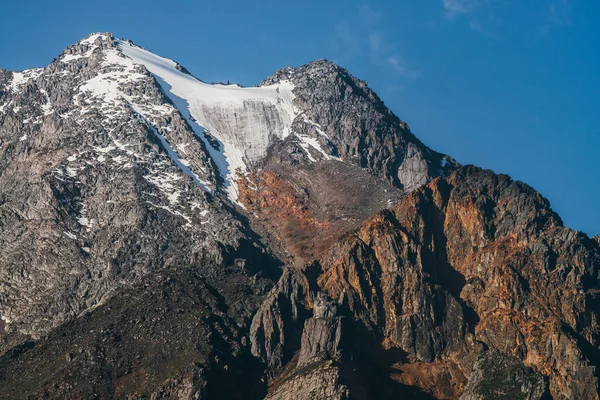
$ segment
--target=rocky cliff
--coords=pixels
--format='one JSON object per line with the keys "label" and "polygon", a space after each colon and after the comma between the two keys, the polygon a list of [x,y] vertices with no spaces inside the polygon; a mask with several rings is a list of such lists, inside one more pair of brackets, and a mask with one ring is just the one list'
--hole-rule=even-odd
{"label": "rocky cliff", "polygon": [[[419,388],[425,395],[437,398],[494,398],[504,390],[507,398],[597,398],[598,301],[600,258],[599,244],[583,234],[565,228],[546,200],[528,186],[474,167],[463,167],[444,179],[438,179],[412,192],[391,208],[380,213],[340,239],[311,268],[295,271],[298,276],[313,277],[301,287],[313,287],[312,298],[326,294],[353,325],[347,332],[371,350],[364,357],[384,371],[391,387],[396,384]],[[301,367],[301,362],[288,357],[279,361]],[[378,383],[370,396],[379,398],[382,386]],[[315,325],[308,318],[304,324],[305,333]],[[307,351],[304,341],[297,346],[300,355]],[[260,332],[253,324],[254,340],[259,340]],[[514,374],[527,382],[516,386]],[[314,303],[304,301],[306,309],[315,308]],[[254,346],[254,354],[266,359]],[[291,324],[298,325],[298,319],[289,319]],[[276,287],[278,297],[286,294]],[[265,318],[260,311],[255,318]]]}
{"label": "rocky cliff", "polygon": [[438,398],[443,399],[598,399],[598,311],[600,241],[565,228],[547,200],[527,185],[471,166],[464,167],[422,144],[363,82],[329,61],[319,60],[300,67],[280,70],[256,87],[205,84],[176,63],[108,33],[98,33],[71,45],[45,68],[17,72],[0,70],[0,378],[1,398],[302,399]]}

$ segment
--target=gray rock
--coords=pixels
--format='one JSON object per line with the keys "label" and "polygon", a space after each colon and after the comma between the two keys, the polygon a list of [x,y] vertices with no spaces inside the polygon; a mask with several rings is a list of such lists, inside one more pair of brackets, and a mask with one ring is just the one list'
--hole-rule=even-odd
{"label": "gray rock", "polygon": [[323,293],[319,293],[315,299],[315,303],[313,308],[314,316],[305,322],[302,337],[297,367],[302,367],[318,360],[341,360],[342,341],[344,318],[337,315],[337,306]]}
{"label": "gray rock", "polygon": [[[311,399],[449,397],[462,399],[504,398],[542,399],[549,391],[555,396],[597,399],[597,304],[600,240],[566,229],[541,195],[525,185],[474,167],[461,167],[450,157],[433,151],[418,140],[364,83],[333,63],[323,60],[276,72],[261,84],[293,81],[298,114],[284,140],[270,138],[265,158],[257,159],[255,149],[242,149],[253,176],[269,172],[273,187],[246,185],[255,208],[241,208],[227,197],[224,179],[209,151],[221,145],[210,133],[199,138],[186,111],[175,108],[158,79],[145,68],[127,60],[111,33],[96,34],[68,48],[46,67],[19,72],[0,70],[0,379],[0,398]],[[241,107],[264,122],[267,132],[282,130],[283,122],[274,107],[247,100]],[[207,109],[215,123],[234,127],[230,112],[217,108]],[[523,359],[546,374],[547,378],[523,365]]]}
{"label": "gray rock", "polygon": [[317,139],[331,154],[339,156],[343,160],[367,169],[387,182],[408,191],[439,176],[444,176],[458,166],[457,162],[450,157],[431,150],[415,137],[408,126],[391,112],[365,82],[353,77],[344,69],[326,60],[318,60],[297,68],[288,68],[280,70],[262,82],[263,86],[272,84],[284,79],[291,80],[295,86],[296,103],[303,113],[301,118],[297,118],[292,127],[294,131]]}
{"label": "gray rock", "polygon": [[308,281],[302,273],[292,268],[286,268],[278,282],[267,295],[254,316],[250,328],[250,340],[252,354],[259,358],[273,370],[277,370],[290,360],[300,344],[300,338],[303,324],[308,315],[306,298],[309,294]]}
{"label": "gray rock", "polygon": [[483,354],[474,367],[467,385],[460,399],[467,400],[504,399],[509,400],[538,400],[549,398],[548,386],[544,376],[526,367],[516,358],[501,354]]}

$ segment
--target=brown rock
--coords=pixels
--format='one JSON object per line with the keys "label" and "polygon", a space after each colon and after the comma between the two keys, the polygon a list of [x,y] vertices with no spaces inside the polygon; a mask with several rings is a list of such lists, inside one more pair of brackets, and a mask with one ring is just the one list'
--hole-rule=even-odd
{"label": "brown rock", "polygon": [[[598,310],[595,305],[599,290],[600,251],[598,246],[583,235],[565,228],[546,200],[532,189],[507,177],[465,166],[446,179],[438,179],[408,195],[389,212],[383,212],[352,233],[345,236],[320,259],[324,271],[318,279],[319,286],[333,298],[345,296],[348,307],[358,321],[384,337],[383,347],[400,349],[408,354],[408,363],[437,363],[452,360],[468,375],[474,367],[475,355],[488,348],[513,356],[548,377],[552,395],[556,398],[598,398],[595,371],[598,360]],[[461,383],[450,377],[456,387]]]}

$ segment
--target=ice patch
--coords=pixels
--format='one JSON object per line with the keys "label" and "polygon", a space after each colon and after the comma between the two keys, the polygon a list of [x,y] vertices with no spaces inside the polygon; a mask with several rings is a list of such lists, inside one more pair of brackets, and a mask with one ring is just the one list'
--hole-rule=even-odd
{"label": "ice patch", "polygon": [[[270,144],[277,139],[283,139],[290,134],[290,126],[298,113],[293,104],[294,96],[292,92],[295,85],[288,81],[264,87],[243,88],[236,85],[209,85],[179,70],[177,65],[174,61],[160,57],[131,43],[119,40],[118,44],[122,52],[135,63],[144,65],[154,76],[165,92],[194,130],[195,134],[202,140],[225,181],[224,187],[232,201],[237,201],[238,193],[236,182],[238,173],[243,174],[248,171],[248,166],[264,157]],[[216,150],[205,135],[206,130],[220,144]]]}

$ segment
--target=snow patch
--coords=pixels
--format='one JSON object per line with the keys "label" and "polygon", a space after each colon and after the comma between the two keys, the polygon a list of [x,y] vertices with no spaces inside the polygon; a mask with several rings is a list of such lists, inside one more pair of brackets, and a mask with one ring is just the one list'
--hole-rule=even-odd
{"label": "snow patch", "polygon": [[85,216],[81,216],[77,218],[77,219],[80,225],[88,227],[91,227],[92,225],[91,221],[86,217]]}
{"label": "snow patch", "polygon": [[177,187],[175,183],[182,179],[178,174],[176,174],[165,172],[149,175],[144,176],[144,178],[158,188],[166,197],[170,204],[177,204],[179,201],[179,196],[181,195],[181,191]]}
{"label": "snow patch", "polygon": [[[177,111],[171,105],[152,105],[140,104],[139,99],[125,94],[120,88],[120,84],[128,84],[140,80],[149,79],[148,75],[140,73],[141,68],[130,60],[121,55],[116,49],[105,50],[103,65],[106,67],[101,74],[87,81],[79,87],[80,93],[74,97],[74,103],[79,104],[89,104],[93,107],[97,107],[98,99],[100,104],[100,111],[110,119],[114,118],[119,113],[133,111],[139,115],[161,142],[173,162],[182,172],[190,177],[205,190],[209,191],[210,182],[202,180],[190,169],[190,161],[182,160],[165,138],[152,123],[153,117],[158,113],[165,117]],[[179,194],[174,192],[159,178],[150,174],[147,178],[165,191],[170,202],[174,203],[178,201]],[[130,150],[126,149],[126,145],[120,143],[109,133],[114,145],[101,148],[95,147],[96,152],[108,153],[118,148],[133,156],[140,157]],[[107,161],[105,156],[101,155],[96,159],[101,162]],[[132,164],[128,163],[120,168],[130,168]],[[82,97],[83,92],[88,95]],[[119,162],[126,161],[119,158]]]}
{"label": "snow patch", "polygon": [[85,53],[81,54],[66,54],[59,60],[64,63],[68,63],[75,60],[83,58],[87,58],[91,56],[94,51],[98,46],[92,46],[92,47],[88,49]]}
{"label": "snow patch", "polygon": [[83,55],[77,54],[67,54],[63,57],[62,57],[60,61],[64,63],[67,63],[71,61],[79,59],[84,57]]}
{"label": "snow patch", "polygon": [[317,140],[309,136],[296,133],[295,136],[300,140],[299,144],[305,151],[310,161],[314,162],[318,161],[311,155],[310,148],[312,148],[318,152],[323,156],[325,160],[333,160],[340,161],[340,158],[334,156],[329,154],[325,151]]}
{"label": "snow patch", "polygon": [[192,221],[190,217],[186,215],[179,211],[175,210],[172,209],[168,206],[159,205],[149,201],[147,201],[147,203],[157,208],[159,208],[167,211],[172,214],[180,217],[186,220],[187,222],[185,226],[184,224],[184,228],[188,228],[192,225]]}
{"label": "snow patch", "polygon": [[109,146],[103,147],[94,147],[93,149],[97,152],[103,153],[107,153],[111,151],[116,149],[117,147],[110,145]]}
{"label": "snow patch", "polygon": [[9,86],[9,90],[13,92],[19,92],[26,83],[30,80],[34,80],[38,78],[44,70],[41,68],[34,68],[36,69],[31,69],[18,72],[13,72],[13,76],[11,82]]}
{"label": "snow patch", "polygon": [[46,116],[52,114],[54,110],[53,110],[50,98],[47,91],[43,89],[40,89],[40,93],[41,92],[45,95],[46,99],[46,103],[42,104],[41,106],[44,116]]}
{"label": "snow patch", "polygon": [[[237,202],[238,192],[236,182],[238,175],[248,171],[248,166],[266,156],[267,149],[274,140],[283,139],[289,135],[291,125],[297,114],[293,103],[294,97],[293,93],[294,85],[287,80],[270,86],[245,88],[234,85],[209,85],[178,69],[178,64],[171,60],[161,57],[128,42],[117,40],[119,47],[125,56],[129,57],[134,63],[144,65],[154,76],[164,91],[192,127],[195,133],[203,142],[225,181],[224,187],[231,199]],[[219,143],[218,150],[213,147],[205,134],[206,130]]]}
{"label": "snow patch", "polygon": [[135,111],[142,116],[147,124],[158,138],[171,159],[178,167],[182,172],[193,179],[195,183],[201,186],[205,191],[211,192],[208,186],[210,182],[200,180],[198,176],[189,168],[189,163],[182,161],[178,155],[163,135],[161,135],[153,125],[140,112],[139,108],[133,106]]}
{"label": "snow patch", "polygon": [[303,118],[304,122],[310,125],[321,135],[327,138],[329,138],[327,134],[323,131],[321,125],[315,122],[310,119],[304,114],[303,113]]}
{"label": "snow patch", "polygon": [[98,33],[91,35],[84,39],[79,42],[81,44],[85,44],[90,45],[94,44],[97,39],[101,37],[102,41],[106,41],[108,40],[108,36],[104,34]]}
{"label": "snow patch", "polygon": [[76,177],[77,175],[77,170],[74,168],[70,167],[66,167],[66,171],[69,176],[72,177]]}
{"label": "snow patch", "polygon": [[76,240],[77,238],[78,237],[74,234],[70,232],[64,231],[63,232],[64,234],[71,239]]}

